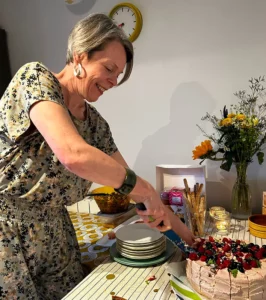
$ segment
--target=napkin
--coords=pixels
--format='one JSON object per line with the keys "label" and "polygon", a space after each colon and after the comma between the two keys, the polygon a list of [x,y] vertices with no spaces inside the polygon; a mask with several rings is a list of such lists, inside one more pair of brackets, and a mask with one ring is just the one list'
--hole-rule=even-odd
{"label": "napkin", "polygon": [[198,300],[205,300],[207,299],[203,297],[193,290],[187,279],[186,274],[186,260],[182,260],[184,261],[177,262],[173,262],[166,264],[165,268],[166,268],[167,273],[171,274],[170,277],[170,283],[173,290],[177,296],[184,300],[191,300],[189,299]]}

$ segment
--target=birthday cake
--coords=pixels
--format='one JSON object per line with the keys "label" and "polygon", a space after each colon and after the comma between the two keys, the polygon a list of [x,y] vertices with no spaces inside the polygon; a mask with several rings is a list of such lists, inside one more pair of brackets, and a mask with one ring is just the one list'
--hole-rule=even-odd
{"label": "birthday cake", "polygon": [[201,239],[195,250],[187,253],[187,263],[186,272],[188,280],[194,290],[203,296],[209,299],[219,299],[245,300],[250,299],[254,300],[261,299],[266,299],[266,245],[260,246],[238,240],[235,241],[228,238],[224,238],[220,240],[212,238],[211,236],[207,239]]}

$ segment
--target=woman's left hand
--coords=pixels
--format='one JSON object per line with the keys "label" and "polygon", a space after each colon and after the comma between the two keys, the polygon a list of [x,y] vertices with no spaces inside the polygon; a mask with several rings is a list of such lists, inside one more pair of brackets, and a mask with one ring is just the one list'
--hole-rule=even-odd
{"label": "woman's left hand", "polygon": [[145,205],[146,209],[147,210],[141,210],[137,209],[138,214],[146,224],[152,228],[156,228],[159,230],[163,232],[171,229],[171,224],[167,214],[166,208],[163,204],[160,198],[155,191],[154,191],[153,195],[149,197],[148,196],[144,197],[132,197],[133,200],[137,202],[141,202]]}

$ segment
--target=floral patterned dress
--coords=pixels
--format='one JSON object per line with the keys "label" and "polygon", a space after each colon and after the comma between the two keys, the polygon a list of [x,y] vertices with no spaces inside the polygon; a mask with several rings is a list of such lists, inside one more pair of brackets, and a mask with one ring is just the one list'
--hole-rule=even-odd
{"label": "floral patterned dress", "polygon": [[[41,135],[32,124],[28,114],[31,106],[40,100],[56,102],[67,110],[59,82],[43,64],[34,62],[25,65],[17,72],[0,101],[0,245],[0,299],[60,299],[84,278],[80,261],[80,254],[74,230],[65,206],[82,200],[92,184],[65,169]],[[86,142],[110,155],[117,151],[109,126],[93,106],[87,104],[87,117],[85,121],[77,120],[69,113],[77,129]]]}

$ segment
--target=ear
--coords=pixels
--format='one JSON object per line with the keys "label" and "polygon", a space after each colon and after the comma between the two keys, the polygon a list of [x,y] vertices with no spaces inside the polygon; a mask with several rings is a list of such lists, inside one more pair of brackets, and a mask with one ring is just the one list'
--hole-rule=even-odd
{"label": "ear", "polygon": [[73,61],[74,65],[76,65],[81,64],[82,66],[82,62],[86,59],[88,59],[88,56],[86,52],[80,53],[82,54],[77,54],[75,51],[73,54]]}
{"label": "ear", "polygon": [[79,65],[77,64],[81,63],[81,55],[80,55],[75,52],[73,54],[73,61],[74,65]]}

